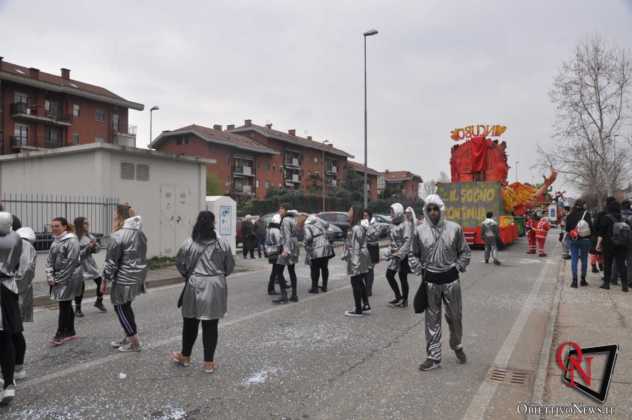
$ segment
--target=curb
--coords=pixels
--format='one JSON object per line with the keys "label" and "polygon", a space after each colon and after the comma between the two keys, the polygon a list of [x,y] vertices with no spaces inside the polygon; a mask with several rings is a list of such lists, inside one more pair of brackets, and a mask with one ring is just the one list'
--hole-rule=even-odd
{"label": "curb", "polygon": [[[531,396],[531,403],[544,403],[544,398],[546,383],[548,376],[548,367],[550,363],[551,355],[551,351],[555,329],[557,322],[562,291],[565,279],[563,274],[565,270],[567,260],[561,260],[557,278],[551,310],[549,314],[549,320],[547,328],[547,332],[540,352],[539,361],[533,386],[533,390]],[[540,420],[544,418],[544,415],[537,415],[533,414],[525,417],[529,420]]]}

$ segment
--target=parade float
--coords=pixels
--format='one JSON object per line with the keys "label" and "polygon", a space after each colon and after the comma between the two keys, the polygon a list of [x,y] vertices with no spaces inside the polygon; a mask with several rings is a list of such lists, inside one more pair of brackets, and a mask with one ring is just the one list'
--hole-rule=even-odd
{"label": "parade float", "polygon": [[457,143],[452,147],[450,160],[451,174],[451,183],[438,183],[437,190],[446,205],[446,214],[448,218],[457,222],[463,226],[467,242],[472,245],[483,245],[479,224],[485,219],[487,211],[492,211],[499,222],[499,234],[501,242],[505,245],[512,244],[524,230],[524,215],[531,209],[544,208],[552,201],[548,195],[548,190],[555,180],[557,174],[553,169],[540,185],[518,182],[508,183],[509,168],[507,156],[507,143],[501,139],[507,128],[501,125],[472,125],[453,130],[450,137]]}

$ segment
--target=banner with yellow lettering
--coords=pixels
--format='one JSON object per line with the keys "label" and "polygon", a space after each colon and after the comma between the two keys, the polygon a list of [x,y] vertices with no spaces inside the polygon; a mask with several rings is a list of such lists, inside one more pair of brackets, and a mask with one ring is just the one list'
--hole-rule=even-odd
{"label": "banner with yellow lettering", "polygon": [[500,182],[466,182],[464,183],[437,183],[437,190],[438,193],[446,205],[446,218],[460,224],[464,227],[476,227],[485,219],[487,211],[493,211],[495,219],[504,213]]}

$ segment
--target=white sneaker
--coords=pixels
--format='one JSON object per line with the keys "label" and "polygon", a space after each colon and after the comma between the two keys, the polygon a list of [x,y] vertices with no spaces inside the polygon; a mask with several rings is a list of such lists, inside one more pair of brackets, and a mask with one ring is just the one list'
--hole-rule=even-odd
{"label": "white sneaker", "polygon": [[124,337],[124,338],[118,341],[113,341],[109,344],[114,348],[119,348],[128,344],[129,344],[129,341],[127,337]]}
{"label": "white sneaker", "polygon": [[16,394],[15,385],[9,385],[2,393],[2,397],[0,400],[0,406],[5,406],[9,404],[15,397]]}
{"label": "white sneaker", "polygon": [[363,313],[357,314],[355,310],[348,310],[350,311],[346,311],[344,315],[348,317],[363,317],[364,315]]}
{"label": "white sneaker", "polygon": [[21,380],[26,379],[27,375],[26,374],[26,370],[23,368],[19,369],[21,370],[16,370],[14,373],[14,379]]}
{"label": "white sneaker", "polygon": [[130,343],[118,347],[120,348],[117,349],[121,352],[139,352],[141,351],[141,347],[140,345],[136,346]]}

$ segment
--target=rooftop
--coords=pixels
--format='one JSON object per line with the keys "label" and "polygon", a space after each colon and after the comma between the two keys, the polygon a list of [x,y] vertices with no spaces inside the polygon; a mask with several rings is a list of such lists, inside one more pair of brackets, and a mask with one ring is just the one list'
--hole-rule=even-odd
{"label": "rooftop", "polygon": [[[364,169],[365,167],[363,164],[349,160],[347,163],[350,169],[355,170],[353,171],[364,173]],[[377,176],[381,175],[381,173],[369,167],[367,167],[367,174],[370,175]]]}
{"label": "rooftop", "polygon": [[133,109],[141,111],[144,109],[144,105],[139,103],[129,101],[102,87],[75,80],[70,78],[70,70],[66,69],[61,69],[61,75],[56,75],[44,72],[32,67],[30,68],[4,61],[0,56],[0,80],[4,80],[50,91],[63,93]]}
{"label": "rooftop", "polygon": [[245,124],[240,127],[230,129],[231,132],[238,133],[254,131],[266,137],[282,141],[294,145],[326,152],[335,155],[348,158],[353,158],[354,156],[342,150],[333,147],[333,145],[320,142],[314,140],[309,137],[306,138],[296,135],[295,130],[291,129],[287,133],[277,130],[271,128],[273,124],[269,124],[265,126],[260,126],[252,123],[251,120],[245,120]]}
{"label": "rooftop", "polygon": [[401,182],[411,180],[418,179],[418,182],[423,182],[423,181],[420,175],[415,174],[408,171],[392,171],[386,170],[383,174],[386,182]]}
{"label": "rooftop", "polygon": [[192,134],[209,143],[219,144],[247,151],[264,154],[279,154],[276,151],[260,144],[249,138],[221,130],[193,124],[185,127],[170,131],[163,131],[150,145],[151,148],[157,148],[165,139],[186,134]]}

